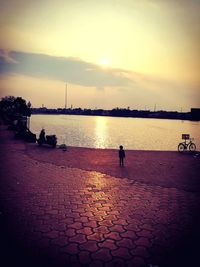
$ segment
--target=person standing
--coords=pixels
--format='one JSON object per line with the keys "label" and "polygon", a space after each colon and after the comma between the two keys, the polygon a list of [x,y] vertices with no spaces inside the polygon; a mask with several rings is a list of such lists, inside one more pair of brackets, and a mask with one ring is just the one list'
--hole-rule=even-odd
{"label": "person standing", "polygon": [[120,145],[119,148],[119,160],[120,166],[124,166],[124,164],[125,152],[122,145]]}

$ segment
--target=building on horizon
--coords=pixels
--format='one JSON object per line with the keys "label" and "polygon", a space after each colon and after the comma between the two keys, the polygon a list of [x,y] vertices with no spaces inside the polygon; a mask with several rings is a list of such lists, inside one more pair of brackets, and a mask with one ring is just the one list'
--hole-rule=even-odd
{"label": "building on horizon", "polygon": [[200,120],[200,108],[191,108],[191,116],[192,120]]}

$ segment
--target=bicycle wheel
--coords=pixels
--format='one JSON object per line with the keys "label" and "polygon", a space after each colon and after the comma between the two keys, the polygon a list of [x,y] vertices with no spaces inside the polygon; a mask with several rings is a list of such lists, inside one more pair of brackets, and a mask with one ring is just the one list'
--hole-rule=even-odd
{"label": "bicycle wheel", "polygon": [[178,146],[178,150],[179,152],[183,152],[185,149],[185,147],[183,143],[180,143]]}
{"label": "bicycle wheel", "polygon": [[195,151],[196,149],[196,145],[193,143],[192,142],[189,146],[189,150],[191,151]]}

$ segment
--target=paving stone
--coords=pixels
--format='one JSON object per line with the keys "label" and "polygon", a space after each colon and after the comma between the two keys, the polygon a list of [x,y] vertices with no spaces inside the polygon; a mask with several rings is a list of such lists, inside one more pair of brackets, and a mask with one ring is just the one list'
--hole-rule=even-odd
{"label": "paving stone", "polygon": [[133,242],[137,245],[142,246],[149,248],[147,247],[151,247],[152,243],[150,240],[144,237],[141,237],[135,241]]}
{"label": "paving stone", "polygon": [[68,217],[66,218],[61,220],[61,222],[65,223],[66,225],[67,226],[73,223],[74,222],[74,218],[70,217]]}
{"label": "paving stone", "polygon": [[137,223],[133,223],[135,224],[131,223],[129,224],[124,226],[125,229],[131,231],[137,232],[141,231],[140,224],[141,222]]}
{"label": "paving stone", "polygon": [[132,256],[127,248],[121,247],[115,250],[111,251],[111,253],[113,256],[120,257],[124,259],[131,259],[132,257]]}
{"label": "paving stone", "polygon": [[112,210],[108,213],[111,215],[120,215],[120,212],[116,210]]}
{"label": "paving stone", "polygon": [[117,233],[122,233],[126,231],[123,227],[124,226],[119,225],[115,225],[111,227],[109,227],[110,231],[119,232]]}
{"label": "paving stone", "polygon": [[135,257],[136,256],[138,256],[144,259],[149,258],[150,256],[150,254],[146,248],[142,246],[137,246],[137,247],[131,250],[131,254]]}
{"label": "paving stone", "polygon": [[77,254],[79,252],[78,245],[79,244],[74,243],[70,243],[70,244],[66,246],[61,249],[62,252],[65,252],[69,254]]}
{"label": "paving stone", "polygon": [[101,216],[99,216],[95,215],[97,216],[92,216],[88,218],[90,221],[94,221],[98,222],[103,221],[103,217]]}
{"label": "paving stone", "polygon": [[70,267],[82,267],[81,263],[79,261],[78,255],[71,255],[69,259],[69,263],[67,264],[70,264]]}
{"label": "paving stone", "polygon": [[[55,209],[54,211],[53,209],[51,210],[46,211],[47,214],[56,215],[58,214],[58,210]],[[43,211],[39,211],[41,212]],[[39,212],[38,213],[39,215]],[[43,214],[44,213],[42,213],[42,214]]]}
{"label": "paving stone", "polygon": [[94,232],[97,233],[101,234],[105,234],[110,232],[109,228],[105,226],[100,226],[98,227],[93,229]]}
{"label": "paving stone", "polygon": [[93,216],[93,213],[89,211],[81,213],[80,214],[81,218],[83,216],[84,217],[88,217],[88,218]]}
{"label": "paving stone", "polygon": [[46,237],[51,238],[51,239],[55,238],[59,236],[59,232],[57,231],[49,231],[51,232],[44,233],[43,236]]}
{"label": "paving stone", "polygon": [[116,242],[117,246],[122,247],[123,247],[131,249],[135,247],[136,247],[136,246],[133,241],[129,238],[124,238],[121,240]]}
{"label": "paving stone", "polygon": [[[110,211],[111,209],[111,208],[107,206],[103,206],[103,207],[98,208],[98,210],[103,211]],[[103,205],[105,205],[104,203]]]}
{"label": "paving stone", "polygon": [[154,236],[152,232],[147,230],[142,230],[138,232],[135,234],[139,237],[144,237],[150,239],[154,238]]}
{"label": "paving stone", "polygon": [[96,260],[100,260],[104,262],[110,261],[112,258],[111,253],[110,255],[110,250],[106,248],[100,248],[98,251],[91,254],[92,259]]}
{"label": "paving stone", "polygon": [[79,248],[82,250],[86,250],[90,252],[94,252],[98,250],[99,249],[97,245],[97,242],[95,241],[90,240],[85,243],[80,245]]}
{"label": "paving stone", "polygon": [[82,216],[80,217],[75,219],[75,221],[82,223],[89,222],[89,218],[87,217]]}
{"label": "paving stone", "polygon": [[98,225],[96,221],[90,221],[82,224],[85,225],[83,226],[94,228],[98,227]]}
{"label": "paving stone", "polygon": [[148,266],[146,265],[144,260],[142,258],[138,257],[135,257],[129,261],[127,261],[127,267],[134,267],[132,266],[137,267],[144,267]]}
{"label": "paving stone", "polygon": [[71,228],[68,228],[65,232],[66,236],[71,237],[75,236],[76,234],[75,229]]}
{"label": "paving stone", "polygon": [[96,260],[92,261],[92,263],[88,266],[93,267],[103,267],[104,265],[102,261],[99,261]]}
{"label": "paving stone", "polygon": [[109,226],[113,226],[114,225],[112,221],[110,220],[104,220],[99,222],[100,225]]}
{"label": "paving stone", "polygon": [[100,248],[101,247],[108,248],[110,250],[114,250],[118,248],[115,243],[115,241],[110,239],[108,239],[104,240],[103,242],[101,242],[98,244]]}
{"label": "paving stone", "polygon": [[54,224],[53,226],[54,230],[61,231],[62,231],[66,230],[66,226],[67,228],[66,224],[62,223],[63,224],[59,223],[61,224],[56,224],[58,225]]}
{"label": "paving stone", "polygon": [[80,251],[78,255],[79,256],[79,260],[82,265],[89,265],[87,264],[91,263],[92,259],[90,257],[90,253],[87,251]]}
{"label": "paving stone", "polygon": [[69,240],[69,242],[75,242],[79,244],[85,243],[87,240],[85,235],[83,234],[77,234],[73,237],[70,237]]}
{"label": "paving stone", "polygon": [[55,245],[57,245],[61,247],[66,245],[70,242],[67,241],[69,241],[67,236],[62,236],[58,237],[52,240],[51,243]]}
{"label": "paving stone", "polygon": [[39,225],[37,226],[36,227],[36,231],[43,232],[41,233],[46,233],[50,231],[51,229],[49,225]]}
{"label": "paving stone", "polygon": [[99,233],[94,233],[94,234],[87,236],[88,241],[89,240],[102,241],[104,240],[104,238],[103,234]]}
{"label": "paving stone", "polygon": [[126,266],[126,265],[125,261],[119,258],[115,257],[113,260],[107,263],[105,263],[105,267],[122,267]]}
{"label": "paving stone", "polygon": [[128,225],[128,222],[126,220],[122,219],[116,219],[118,220],[113,220],[113,223],[119,225],[123,225],[121,226],[125,225]]}
{"label": "paving stone", "polygon": [[43,238],[38,241],[40,242],[37,242],[37,243],[40,248],[44,248],[49,247],[50,243],[50,239],[46,238]]}
{"label": "paving stone", "polygon": [[89,235],[93,234],[94,233],[93,230],[95,229],[91,230],[93,229],[89,227],[85,227],[83,228],[75,231],[78,233],[84,234],[88,236]]}
{"label": "paving stone", "polygon": [[120,233],[115,232],[111,232],[107,234],[104,234],[104,237],[107,238],[115,240],[121,240],[122,239],[120,235],[118,234]]}
{"label": "paving stone", "polygon": [[120,236],[124,238],[129,238],[133,240],[137,240],[138,238],[138,237],[134,231],[127,231],[120,233]]}
{"label": "paving stone", "polygon": [[42,233],[40,232],[34,232],[34,233],[31,237],[31,238],[33,241],[40,240],[42,237]]}
{"label": "paving stone", "polygon": [[113,222],[114,225],[114,222],[119,218],[115,215],[113,215],[109,213],[108,215],[102,217],[106,220],[109,220]]}
{"label": "paving stone", "polygon": [[83,228],[83,227],[82,223],[78,222],[77,222],[67,225],[71,228],[75,229],[79,229]]}

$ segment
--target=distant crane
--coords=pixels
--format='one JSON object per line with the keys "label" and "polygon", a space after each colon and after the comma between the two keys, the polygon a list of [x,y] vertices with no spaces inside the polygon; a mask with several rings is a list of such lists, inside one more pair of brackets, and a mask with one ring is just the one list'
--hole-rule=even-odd
{"label": "distant crane", "polygon": [[67,107],[67,84],[66,82],[65,93],[65,110]]}

